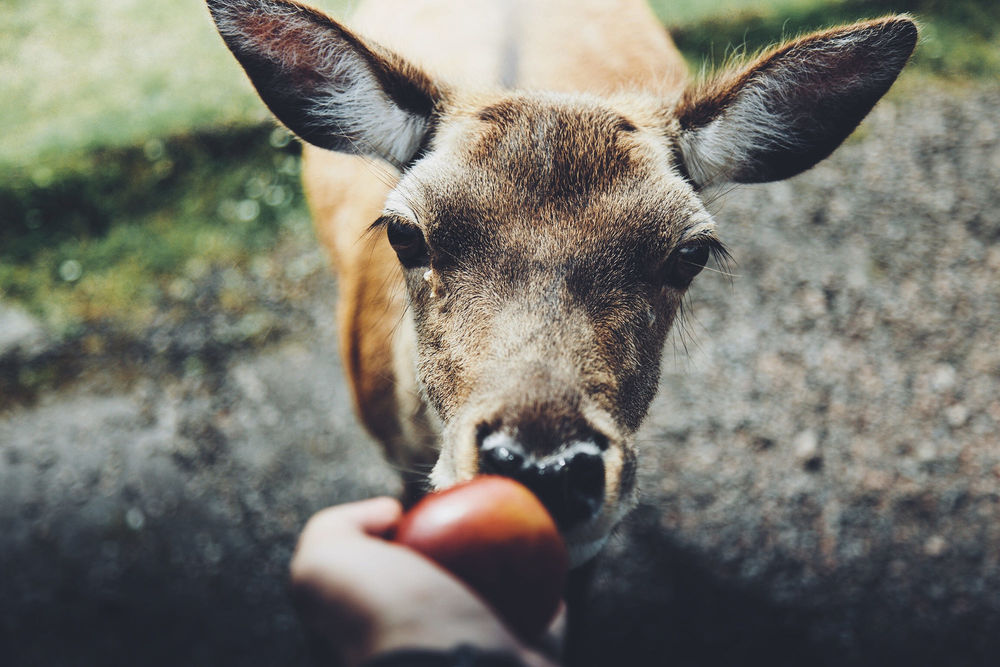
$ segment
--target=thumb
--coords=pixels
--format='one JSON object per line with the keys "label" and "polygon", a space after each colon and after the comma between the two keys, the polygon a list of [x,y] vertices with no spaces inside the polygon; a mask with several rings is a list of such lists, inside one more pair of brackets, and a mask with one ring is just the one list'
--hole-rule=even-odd
{"label": "thumb", "polygon": [[301,535],[299,543],[332,537],[342,537],[353,535],[366,534],[372,536],[384,536],[395,528],[402,515],[402,507],[398,500],[387,497],[379,497],[327,508],[316,513],[307,523]]}

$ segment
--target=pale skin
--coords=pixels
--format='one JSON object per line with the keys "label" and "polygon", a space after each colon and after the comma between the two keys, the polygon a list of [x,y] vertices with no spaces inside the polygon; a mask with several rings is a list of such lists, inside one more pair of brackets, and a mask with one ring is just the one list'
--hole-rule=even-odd
{"label": "pale skin", "polygon": [[[511,634],[483,601],[457,579],[418,553],[385,539],[402,517],[402,507],[397,500],[383,497],[325,509],[312,517],[301,534],[290,568],[292,591],[303,622],[323,646],[353,667],[379,655],[402,649],[426,649],[446,651],[464,643],[485,650],[505,652],[518,657],[527,667],[556,667],[538,648],[530,647]],[[546,640],[551,642],[563,623],[558,618]]]}

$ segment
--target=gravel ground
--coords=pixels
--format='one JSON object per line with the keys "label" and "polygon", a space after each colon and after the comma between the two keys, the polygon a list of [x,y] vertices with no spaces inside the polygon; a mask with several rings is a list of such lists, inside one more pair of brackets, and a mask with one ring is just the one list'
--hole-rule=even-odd
{"label": "gravel ground", "polygon": [[[1000,656],[1000,349],[1000,90],[993,88],[933,89],[914,99],[880,105],[855,139],[817,168],[790,182],[736,190],[717,204],[719,221],[737,260],[734,278],[708,273],[696,282],[684,331],[667,350],[661,389],[641,434],[643,500],[599,560],[581,647],[588,665],[988,665]],[[305,649],[284,595],[284,570],[297,532],[307,515],[326,504],[398,490],[398,481],[356,424],[334,349],[331,280],[319,278],[280,313],[283,333],[262,347],[199,346],[198,363],[162,363],[145,353],[75,362],[81,376],[58,391],[8,405],[0,420],[0,653],[10,665],[264,665],[305,663]],[[0,336],[0,373],[16,373],[44,338],[30,322],[7,311],[26,343]]]}

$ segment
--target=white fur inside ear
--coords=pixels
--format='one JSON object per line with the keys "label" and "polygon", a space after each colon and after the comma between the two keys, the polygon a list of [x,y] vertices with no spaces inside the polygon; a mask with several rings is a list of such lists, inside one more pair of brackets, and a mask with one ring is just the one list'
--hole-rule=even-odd
{"label": "white fur inside ear", "polygon": [[228,42],[237,44],[283,71],[290,81],[310,71],[320,79],[301,100],[305,111],[302,128],[291,128],[297,131],[308,129],[319,135],[335,136],[354,153],[380,157],[400,168],[408,162],[419,148],[429,122],[426,117],[403,109],[386,94],[366,57],[340,36],[316,23],[315,19],[294,4],[264,0],[217,0],[210,3],[219,31]]}
{"label": "white fur inside ear", "polygon": [[326,63],[327,83],[311,101],[318,124],[330,123],[331,128],[349,138],[357,153],[381,157],[398,167],[405,165],[416,152],[427,129],[427,118],[408,112],[396,105],[384,92],[368,66],[357,54],[339,44],[331,44],[324,53],[323,58]]}
{"label": "white fur inside ear", "polygon": [[[796,100],[802,98],[835,98],[864,82],[859,76],[845,76],[835,69],[839,61],[831,55],[851,51],[864,37],[864,32],[848,32],[838,37],[825,40],[822,45],[811,49],[806,45],[798,51],[783,55],[776,64],[750,78],[738,92],[734,101],[716,118],[704,126],[683,132],[678,142],[688,173],[696,183],[703,187],[730,182],[733,175],[753,168],[757,161],[753,156],[781,151],[800,151],[807,142],[792,129],[802,125],[803,110]],[[822,81],[822,87],[819,91],[810,89]],[[816,118],[815,123],[822,123],[822,118]]]}
{"label": "white fur inside ear", "polygon": [[763,147],[777,147],[795,148],[795,137],[786,131],[788,124],[780,110],[769,107],[766,103],[766,91],[757,84],[751,84],[741,93],[733,104],[717,118],[703,127],[682,133],[680,140],[680,146],[687,170],[692,179],[702,187],[706,187],[730,181],[731,176],[753,160],[752,156],[756,149]]}

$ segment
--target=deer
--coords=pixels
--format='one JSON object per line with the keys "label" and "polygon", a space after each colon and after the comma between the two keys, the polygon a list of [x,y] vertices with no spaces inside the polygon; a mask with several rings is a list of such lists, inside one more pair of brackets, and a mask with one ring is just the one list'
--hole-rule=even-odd
{"label": "deer", "polygon": [[368,0],[355,10],[349,25],[292,0],[206,0],[217,29],[271,112],[303,142],[303,183],[316,231],[337,275],[339,343],[357,414],[403,475],[408,494],[446,488],[481,474],[508,475],[533,491],[553,515],[575,566],[591,561],[638,498],[636,435],[657,389],[664,344],[693,280],[710,263],[730,256],[708,205],[719,188],[787,179],[809,169],[836,150],[892,86],[917,45],[918,27],[909,15],[892,15],[796,37],[708,76],[694,77],[668,33],[643,0]]}

